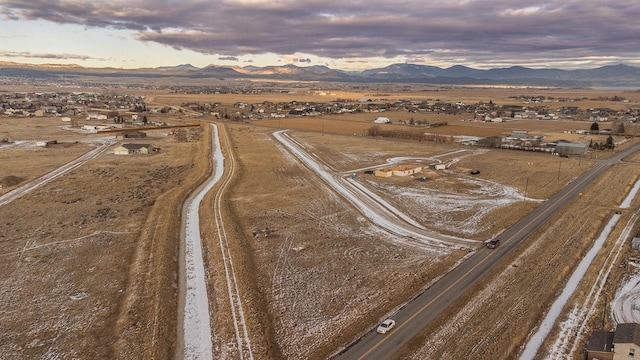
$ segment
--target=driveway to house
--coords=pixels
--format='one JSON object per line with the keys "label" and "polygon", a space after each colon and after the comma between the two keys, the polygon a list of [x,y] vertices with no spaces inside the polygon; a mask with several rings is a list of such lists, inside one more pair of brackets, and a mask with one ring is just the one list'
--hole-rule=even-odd
{"label": "driveway to house", "polygon": [[[97,139],[99,145],[94,149],[88,152],[76,159],[40,177],[5,194],[0,197],[0,206],[3,206],[39,187],[44,185],[58,177],[63,175],[79,167],[85,163],[101,154],[114,144],[115,140],[111,138],[104,138],[102,139]],[[93,144],[96,141],[92,141]]]}

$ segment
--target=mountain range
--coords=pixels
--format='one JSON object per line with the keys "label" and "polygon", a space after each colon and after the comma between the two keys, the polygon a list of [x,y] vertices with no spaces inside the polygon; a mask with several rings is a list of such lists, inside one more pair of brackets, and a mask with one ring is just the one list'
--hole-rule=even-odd
{"label": "mountain range", "polygon": [[536,69],[519,66],[482,70],[460,65],[443,68],[435,66],[412,64],[393,64],[385,67],[355,72],[337,70],[324,66],[315,66],[301,67],[293,65],[258,67],[254,66],[238,67],[211,65],[201,68],[188,64],[151,68],[129,69],[107,68],[91,68],[74,65],[38,65],[9,62],[0,62],[0,77],[43,78],[65,78],[83,75],[109,77],[161,77],[259,79],[374,83],[417,83],[447,85],[497,85],[583,87],[640,87],[640,68],[621,64],[589,69],[570,70],[556,69]]}

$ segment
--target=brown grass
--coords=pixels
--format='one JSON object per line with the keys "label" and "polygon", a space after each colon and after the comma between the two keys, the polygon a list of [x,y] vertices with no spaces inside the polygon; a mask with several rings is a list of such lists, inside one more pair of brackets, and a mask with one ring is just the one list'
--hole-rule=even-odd
{"label": "brown grass", "polygon": [[[382,163],[391,156],[425,156],[462,148],[446,140],[447,135],[494,136],[522,129],[549,139],[589,140],[564,131],[589,128],[590,123],[555,121],[516,121],[498,124],[463,121],[467,116],[385,113],[390,118],[447,121],[449,125],[432,129],[390,125],[394,129],[434,132],[445,137],[443,143],[390,140],[362,136],[377,113],[255,121],[251,124],[226,123],[225,128],[238,168],[223,204],[256,358],[324,358],[368,329],[464,256],[464,251],[436,254],[390,241],[389,236],[372,231],[370,224],[305,168],[290,159],[269,135],[273,130],[288,128],[331,167],[342,172]],[[19,354],[24,357],[42,357],[49,353],[82,358],[173,358],[176,346],[178,244],[181,203],[206,175],[209,166],[207,142],[182,143],[157,135],[152,139],[163,151],[151,157],[117,157],[108,153],[0,209],[0,274],[3,279],[0,301],[7,305],[0,315],[5,330],[0,355]],[[505,358],[513,356],[578,261],[639,172],[635,164],[618,166],[565,208],[564,213],[529,238],[520,251],[495,269],[493,274],[434,323],[399,356],[419,354],[428,343],[434,358]],[[323,101],[368,97],[385,100],[408,98],[472,102],[514,103],[506,97],[522,93],[569,97],[626,96],[632,103],[616,103],[588,100],[550,105],[624,108],[640,102],[639,93],[568,90],[437,88],[399,90],[395,86],[360,91],[326,90],[327,96],[319,96],[310,85],[291,94],[245,95],[181,95],[158,91],[147,92],[154,104],[177,105],[189,101],[219,101],[230,107],[234,102]],[[481,170],[480,178],[516,187],[532,198],[547,198],[592,164],[591,156],[565,159],[543,154],[493,149],[485,154],[462,159],[452,171],[451,178],[475,169]],[[88,145],[72,142],[81,135],[61,130],[57,119],[0,119],[0,139],[55,139],[71,143],[45,149],[0,151],[0,176],[15,176],[24,184],[89,150]],[[217,351],[234,341],[227,313],[226,292],[222,277],[213,224],[205,224],[208,277]],[[535,205],[529,202],[498,209],[488,218],[499,230],[518,220]],[[478,304],[455,323],[462,330],[440,342],[431,335],[451,330],[451,319],[471,304]],[[185,122],[195,119],[161,116],[162,121]],[[0,194],[20,184],[7,183]],[[593,159],[608,156],[608,152],[596,152]],[[209,218],[211,208],[206,206],[201,214]],[[486,300],[476,297],[483,292],[490,292]],[[640,163],[638,155],[625,160]]]}

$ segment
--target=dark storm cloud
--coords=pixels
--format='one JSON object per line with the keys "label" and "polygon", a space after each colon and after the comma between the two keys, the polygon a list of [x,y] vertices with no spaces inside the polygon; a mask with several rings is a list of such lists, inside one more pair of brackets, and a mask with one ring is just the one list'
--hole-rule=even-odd
{"label": "dark storm cloud", "polygon": [[486,0],[412,1],[395,0],[345,1],[246,0],[242,1],[168,0],[93,1],[53,0],[0,0],[0,13],[7,19],[41,19],[61,23],[79,24],[89,27],[106,27],[136,31],[136,38],[142,41],[156,42],[178,49],[189,49],[203,53],[237,57],[241,55],[270,53],[283,54],[306,53],[324,57],[345,59],[400,56],[417,60],[424,57],[457,63],[475,63],[493,61],[508,63],[520,63],[536,59],[558,59],[570,60],[588,57],[638,58],[637,38],[640,34],[640,3],[636,0],[622,0],[605,2],[566,0],[535,1],[527,0]]}

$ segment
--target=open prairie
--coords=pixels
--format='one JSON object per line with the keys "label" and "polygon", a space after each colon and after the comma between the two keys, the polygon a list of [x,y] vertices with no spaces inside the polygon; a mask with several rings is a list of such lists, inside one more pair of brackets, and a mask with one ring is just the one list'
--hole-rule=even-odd
{"label": "open prairie", "polygon": [[[611,151],[601,151],[565,158],[545,153],[460,145],[453,136],[505,136],[522,129],[550,141],[605,142],[606,135],[575,134],[571,130],[588,130],[592,122],[559,120],[522,120],[499,123],[471,121],[468,114],[363,113],[241,121],[230,121],[187,113],[148,115],[151,119],[175,124],[198,123],[196,141],[182,141],[169,130],[149,130],[145,141],[160,150],[150,155],[117,156],[112,149],[124,141],[112,135],[90,134],[63,128],[59,118],[0,118],[0,137],[11,140],[0,145],[0,196],[20,188],[107,142],[106,151],[0,207],[0,304],[0,322],[4,326],[0,349],[1,358],[174,358],[176,354],[180,220],[183,202],[211,172],[209,122],[218,124],[238,169],[224,195],[224,219],[230,226],[230,251],[237,266],[239,292],[247,304],[246,313],[255,358],[309,359],[331,357],[466,258],[483,248],[483,240],[492,239]],[[600,178],[579,198],[573,199],[560,215],[531,235],[524,246],[437,321],[398,356],[418,358],[506,358],[514,356],[602,225],[603,219],[613,211],[640,174],[637,155]],[[276,94],[175,94],[156,90],[146,97],[150,105],[180,107],[189,102],[218,102],[231,109],[235,103],[290,102],[322,102],[366,98],[392,101],[401,99],[512,103],[515,95],[578,99],[558,106],[620,109],[638,107],[639,92],[544,89],[403,89],[383,87],[358,91],[323,88],[316,84]],[[424,245],[388,231],[349,200],[272,134],[282,129],[336,177],[347,178],[431,232],[468,241],[440,246]],[[213,241],[203,244],[216,358],[234,355],[234,331],[229,314],[220,252]],[[448,125],[432,128],[392,124],[388,128],[436,134],[424,141],[365,136],[379,115],[400,119],[425,117],[430,123],[446,121]],[[423,171],[413,176],[383,178],[363,171],[395,165],[421,166]],[[629,124],[625,135],[614,136],[618,150],[636,142],[634,124]],[[215,224],[204,222],[201,232],[215,240]],[[57,139],[59,144],[40,148],[35,141]],[[623,96],[628,102],[595,100]],[[200,211],[208,220],[212,210],[205,205]],[[429,168],[436,163],[449,164],[444,170]],[[612,278],[616,280],[625,269],[616,269]]]}

